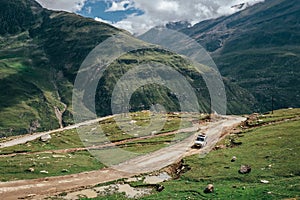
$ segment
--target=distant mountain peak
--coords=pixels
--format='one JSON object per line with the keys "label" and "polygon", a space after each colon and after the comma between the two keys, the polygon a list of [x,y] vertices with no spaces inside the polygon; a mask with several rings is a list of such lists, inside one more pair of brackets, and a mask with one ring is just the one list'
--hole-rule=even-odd
{"label": "distant mountain peak", "polygon": [[190,23],[187,21],[176,21],[174,22],[170,22],[165,25],[166,27],[166,28],[174,30],[180,30],[191,27],[191,23]]}

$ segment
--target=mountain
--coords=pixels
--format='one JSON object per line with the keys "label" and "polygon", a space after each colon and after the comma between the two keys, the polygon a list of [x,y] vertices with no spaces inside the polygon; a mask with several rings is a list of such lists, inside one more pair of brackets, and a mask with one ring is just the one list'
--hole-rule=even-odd
{"label": "mountain", "polygon": [[[0,81],[0,137],[53,129],[65,126],[73,123],[72,94],[75,79],[80,66],[88,55],[96,46],[114,35],[122,33],[129,39],[118,42],[131,46],[130,40],[137,40],[127,32],[104,23],[97,22],[92,19],[85,18],[72,13],[52,11],[43,8],[33,0],[11,0],[9,1],[0,1]],[[111,115],[111,96],[114,88],[119,78],[131,69],[138,63],[157,62],[157,61],[172,67],[184,75],[192,86],[199,89],[197,93],[201,110],[207,113],[210,109],[210,98],[202,76],[194,68],[191,63],[180,56],[144,42],[145,49],[130,52],[120,57],[111,64],[98,84],[96,96],[87,96],[85,106],[90,110],[90,101],[96,101],[97,116]],[[150,108],[153,104],[158,103],[165,106],[167,111],[174,111],[179,110],[179,103],[174,94],[167,88],[157,85],[149,85],[137,90],[132,96],[130,103],[132,111]],[[224,79],[227,92],[229,113],[236,113],[250,112],[255,101],[253,97],[240,87]]]}
{"label": "mountain", "polygon": [[71,104],[73,81],[80,64],[88,53],[99,43],[120,30],[106,24],[98,23],[91,19],[84,19],[77,15],[64,12],[55,12],[44,9],[37,3],[32,0],[13,0],[11,1],[0,1],[0,8],[1,29],[0,40],[0,94],[1,98],[0,105],[0,134],[3,136],[57,128],[66,124],[72,123]]}
{"label": "mountain", "polygon": [[255,106],[257,112],[264,112],[273,108],[296,107],[300,107],[300,81],[299,77],[300,53],[300,5],[298,0],[265,0],[264,2],[256,4],[232,15],[204,21],[196,24],[192,27],[180,30],[195,39],[205,48],[210,52],[220,70],[221,74],[231,81],[248,90],[255,97],[258,102]]}
{"label": "mountain", "polygon": [[191,25],[189,22],[185,21],[178,21],[176,22],[170,22],[165,25],[166,27],[166,28],[174,30],[180,30],[190,27]]}

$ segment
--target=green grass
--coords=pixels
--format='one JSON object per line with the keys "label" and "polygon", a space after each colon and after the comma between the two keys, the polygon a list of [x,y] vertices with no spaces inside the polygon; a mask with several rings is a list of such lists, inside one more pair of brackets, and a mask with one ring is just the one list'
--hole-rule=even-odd
{"label": "green grass", "polygon": [[[8,158],[0,158],[0,181],[6,181],[28,179],[42,178],[44,177],[64,175],[68,174],[72,174],[87,171],[95,170],[105,167],[98,160],[89,154],[89,152],[84,151],[80,152],[66,154],[49,154],[25,155],[20,155]],[[43,170],[50,172],[47,175],[39,172]],[[26,171],[30,168],[34,168],[34,172],[30,172]],[[66,172],[62,171],[65,169],[68,171]]]}
{"label": "green grass", "polygon": [[18,152],[37,152],[51,150],[55,150],[71,148],[83,147],[83,145],[75,129],[71,130],[67,130],[62,132],[51,134],[51,140],[47,142],[42,142],[38,139],[37,139],[33,141],[25,143],[27,144],[22,144],[11,147],[8,147],[0,149],[0,154],[6,154]]}
{"label": "green grass", "polygon": [[[189,165],[192,169],[184,173],[179,179],[161,183],[166,187],[161,193],[155,192],[151,195],[140,198],[145,200],[164,199],[241,199],[249,200],[264,199],[277,199],[294,198],[299,199],[300,193],[300,163],[299,159],[300,149],[300,120],[295,120],[246,130],[246,131],[235,136],[242,144],[238,146],[213,151],[203,158],[198,155],[191,156],[184,159],[184,164]],[[273,112],[274,119],[281,118],[290,118],[291,115],[298,115],[299,111],[295,109],[294,111],[288,110],[281,110]],[[243,175],[238,173],[240,166],[246,164],[252,166],[252,171],[248,174]],[[205,194],[203,191],[209,182],[214,184],[215,190],[213,194]],[[118,194],[118,195],[99,197],[95,199],[127,199],[123,196]],[[260,183],[260,180],[269,180],[268,184]],[[237,157],[236,162],[230,162],[233,156]],[[225,140],[229,140],[228,136]]]}
{"label": "green grass", "polygon": [[[48,142],[45,143],[40,141],[37,139],[33,141],[28,142],[25,144],[17,145],[12,147],[8,147],[0,149],[0,154],[6,154],[18,152],[37,152],[51,150],[67,149],[72,148],[84,147],[81,138],[80,138],[76,129],[68,130],[51,134],[52,139]],[[88,141],[84,144],[90,146],[95,145],[99,145],[103,144],[107,141],[114,142],[132,138],[136,138],[134,135],[126,134],[118,126],[113,119],[108,119],[99,123],[99,125],[91,125],[83,126],[79,128],[79,133],[82,134],[82,139],[88,139]],[[152,131],[157,130],[155,126],[148,130],[147,126],[149,125],[149,113],[137,112],[131,114],[136,121],[137,126],[138,125],[142,127],[134,132],[136,133],[140,131],[138,136],[143,136],[150,135]],[[181,120],[180,116],[170,114],[166,116],[168,119],[164,125],[162,130],[158,130],[156,134],[159,134],[167,132],[176,131],[180,126]],[[182,128],[190,127],[192,123],[183,117],[182,124]],[[121,122],[120,125],[128,125],[129,120]],[[157,121],[155,120],[160,120],[160,118],[154,118],[154,125]],[[197,119],[198,115],[193,118]],[[147,132],[142,130],[147,129]],[[93,128],[97,128],[94,131]],[[101,129],[103,132],[100,131],[100,127]],[[189,118],[192,116],[188,116]]]}
{"label": "green grass", "polygon": [[[300,61],[299,56],[299,45],[289,46],[283,46],[281,45],[277,47],[265,48],[243,48],[236,47],[228,52],[214,57],[216,63],[220,70],[221,74],[233,82],[246,89],[255,97],[256,101],[251,111],[264,112],[272,109],[272,96],[273,98],[274,108],[277,109],[287,107],[299,107],[299,101],[296,100],[299,93],[299,81],[297,77],[299,77],[299,71],[295,71],[295,67],[298,66]],[[242,44],[239,42],[235,41],[235,44]],[[230,45],[228,46],[232,47],[235,45]],[[285,73],[285,76],[280,75]]]}
{"label": "green grass", "polygon": [[[234,148],[230,148],[214,151],[201,160],[198,155],[186,158],[185,163],[189,165],[192,169],[186,173],[178,180],[168,182],[163,184],[167,188],[162,192],[142,199],[153,199],[157,198],[166,199],[185,199],[189,197],[192,199],[277,199],[299,197],[300,185],[300,173],[299,169],[300,163],[298,158],[300,151],[300,132],[300,121],[295,121],[277,125],[260,128],[249,132],[239,139],[243,144]],[[249,164],[252,168],[252,173],[245,175],[238,174],[239,167],[243,164]],[[213,183],[216,189],[214,194],[204,194],[203,190],[208,183]],[[270,181],[270,184],[263,184],[259,182],[263,179]],[[232,156],[237,156],[237,161],[233,163],[230,162]]]}
{"label": "green grass", "polygon": [[[5,42],[0,42],[1,49],[0,52],[0,93],[1,97],[0,108],[0,137],[24,134],[29,132],[29,129],[33,121],[38,121],[40,125],[35,131],[39,131],[58,128],[57,120],[54,111],[54,106],[61,108],[63,103],[59,100],[58,92],[52,83],[56,81],[54,78],[54,70],[42,63],[35,67],[36,63],[46,59],[43,51],[37,49],[37,45],[30,39],[28,31],[21,34],[16,36],[7,37]],[[33,58],[33,54],[37,57]]]}
{"label": "green grass", "polygon": [[[131,113],[132,119],[136,121],[137,128],[131,129],[132,126],[130,117],[119,120],[117,124],[114,119],[110,119],[100,122],[100,126],[95,127],[93,131],[91,131],[94,128],[89,128],[88,126],[81,127],[79,132],[81,137],[88,140],[85,144],[89,146],[102,144],[108,141],[112,142],[116,142],[132,138],[148,136],[152,134],[157,135],[168,132],[175,131],[181,128],[191,127],[192,125],[191,120],[191,115],[187,120],[187,116],[181,116],[169,114],[165,115],[164,114],[160,114],[156,116],[150,116],[152,114],[148,112],[134,112],[136,113]],[[194,119],[198,119],[199,116],[195,114]],[[152,124],[150,127],[150,117],[152,118]],[[163,118],[167,119],[164,121],[160,120]],[[161,127],[158,125],[160,124],[164,125]]]}
{"label": "green grass", "polygon": [[[40,125],[34,132],[54,129],[59,127],[59,123],[55,113],[55,107],[59,108],[63,113],[62,119],[65,126],[73,123],[72,100],[73,84],[79,68],[86,57],[96,46],[108,38],[118,33],[127,33],[109,25],[69,13],[44,10],[45,11],[37,12],[31,20],[27,21],[25,27],[16,26],[13,35],[0,35],[0,42],[0,137],[4,137],[24,134],[32,132],[30,128],[33,122],[38,121]],[[210,108],[210,102],[209,93],[201,73],[207,71],[207,67],[203,66],[199,74],[191,62],[180,56],[137,40],[128,34],[128,38],[118,41],[118,45],[133,46],[137,44],[145,44],[145,49],[141,49],[127,53],[111,64],[99,82],[97,92],[93,98],[86,97],[85,103],[88,108],[91,102],[96,102],[97,117],[111,115],[111,95],[119,79],[127,72],[138,64],[157,63],[171,67],[179,72],[195,89],[201,112],[207,112]],[[138,111],[148,109],[154,104],[163,105],[167,111],[180,111],[180,105],[174,91],[162,85],[156,84],[149,84],[136,90],[132,95],[130,101],[131,111]],[[250,112],[249,102],[252,102],[251,96],[240,88],[225,81],[225,85],[228,85],[227,96],[229,96],[228,107],[231,112]],[[132,79],[128,79],[128,82],[122,82],[122,86],[132,86]],[[5,16],[2,24],[7,25],[13,23]],[[8,16],[12,15],[14,20],[16,14],[4,9]],[[19,8],[16,4],[10,1],[4,4]],[[182,84],[175,81],[174,88],[181,88]],[[151,79],[158,83],[160,79],[155,76]],[[23,8],[30,13],[32,9],[28,9]],[[17,18],[22,21],[27,18]],[[117,138],[109,138],[113,141]],[[66,104],[66,110],[63,109]]]}
{"label": "green grass", "polygon": [[[80,151],[68,154],[65,153],[59,154],[65,156],[62,158],[54,158],[51,153],[45,153],[44,151],[58,150],[82,147],[84,146],[78,134],[76,129],[73,129],[51,134],[52,139],[47,142],[42,142],[38,139],[19,145],[0,149],[0,155],[15,153],[18,155],[11,157],[4,157],[0,158],[0,176],[2,181],[8,181],[13,180],[39,178],[49,176],[53,176],[94,170],[104,166],[104,165],[97,161],[91,154],[86,151]],[[81,132],[83,132],[90,142],[85,144],[94,145],[104,144],[107,136],[111,142],[125,140],[123,139],[135,138],[135,136],[123,133],[113,119],[108,119],[95,124],[80,127]],[[182,140],[193,133],[181,133],[176,135],[158,136],[154,138],[144,139],[119,145],[118,147],[128,151],[136,153],[135,156],[151,152],[167,146],[174,140]],[[181,116],[170,113],[166,115],[167,119],[162,131],[157,131],[155,134],[178,130],[181,120]],[[149,120],[152,114],[149,112],[137,112],[130,114],[142,128],[147,128],[150,122]],[[195,119],[199,119],[199,115],[182,115],[182,127],[190,127],[192,116]],[[120,125],[126,125],[131,121],[126,119],[120,123]],[[31,173],[25,171],[31,167],[35,168],[35,172]],[[47,174],[38,173],[42,170],[46,170],[50,172]],[[139,136],[151,135],[148,130],[147,134],[142,132]],[[159,120],[162,115],[154,117],[153,121]],[[103,134],[99,134],[99,130],[100,126],[104,132]],[[34,153],[25,155],[18,154],[23,152]],[[105,149],[104,151],[110,152],[114,149]],[[62,169],[68,169],[68,172],[62,172]]]}
{"label": "green grass", "polygon": [[300,117],[300,110],[299,108],[295,108],[293,109],[286,109],[276,110],[272,112],[269,112],[265,114],[259,115],[255,118],[249,120],[249,125],[252,126],[267,124],[272,122],[276,122],[288,119],[294,119]]}

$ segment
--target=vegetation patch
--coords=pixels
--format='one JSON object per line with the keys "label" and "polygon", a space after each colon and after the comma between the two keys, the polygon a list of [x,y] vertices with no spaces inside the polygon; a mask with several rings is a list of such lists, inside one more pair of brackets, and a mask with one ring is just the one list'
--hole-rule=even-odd
{"label": "vegetation patch", "polygon": [[[299,109],[294,111],[288,110],[283,110],[275,111],[273,115],[274,120],[281,118],[281,123],[270,124],[265,126],[248,129],[236,136],[242,144],[229,148],[223,148],[213,151],[203,158],[198,155],[191,156],[184,159],[184,164],[190,168],[177,179],[162,183],[164,190],[160,192],[155,192],[151,195],[140,198],[142,199],[200,199],[274,199],[299,198],[300,184],[299,158],[300,150],[300,136],[299,132],[300,128],[300,120],[294,120],[284,121],[283,119],[289,118],[293,111],[295,116],[299,114]],[[240,174],[239,172],[241,165],[247,165],[251,166],[251,172],[247,174]],[[127,199],[119,194],[110,196],[95,198],[98,199],[115,199],[113,198]],[[204,193],[204,190],[208,184],[214,184],[214,193]],[[142,182],[134,185],[143,186]],[[229,136],[224,141],[229,141]]]}
{"label": "vegetation patch", "polygon": [[29,179],[43,178],[44,177],[65,175],[78,173],[86,171],[98,170],[104,167],[104,165],[86,151],[81,151],[68,154],[63,153],[59,154],[44,153],[33,155],[18,155],[13,157],[5,158],[0,158],[0,181],[7,181]]}

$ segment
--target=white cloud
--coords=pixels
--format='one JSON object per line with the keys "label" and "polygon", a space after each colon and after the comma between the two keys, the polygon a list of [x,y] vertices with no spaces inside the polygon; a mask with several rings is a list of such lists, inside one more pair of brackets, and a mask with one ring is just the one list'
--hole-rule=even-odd
{"label": "white cloud", "polygon": [[224,15],[228,15],[238,11],[238,9],[231,7],[238,4],[249,2],[250,5],[263,1],[263,0],[208,0],[142,0],[131,0],[133,1],[132,5],[136,8],[144,11],[144,14],[139,16],[134,15],[130,15],[125,19],[121,21],[114,24],[116,26],[127,30],[131,32],[140,34],[146,31],[155,26],[162,25],[174,21],[188,21],[194,23],[211,18],[216,18]]}
{"label": "white cloud", "polygon": [[80,11],[84,5],[87,0],[35,0],[39,3],[44,7],[53,10],[60,10],[64,11],[73,12]]}
{"label": "white cloud", "polygon": [[160,1],[162,2],[158,2],[157,9],[158,10],[166,12],[177,12],[179,10],[179,6],[178,2],[174,1]]}
{"label": "white cloud", "polygon": [[[176,21],[187,21],[193,24],[207,19],[221,17],[219,16],[228,15],[238,11],[239,9],[231,7],[238,4],[247,3],[251,5],[265,0],[37,0],[41,5],[47,8],[57,10],[62,10],[72,12],[80,11],[87,1],[91,2],[103,1],[112,3],[110,8],[106,9],[106,12],[125,11],[131,8],[141,10],[145,13],[141,15],[133,14],[129,15],[123,20],[113,24],[114,25],[120,28],[125,29],[135,34],[141,34],[153,27]],[[112,22],[106,21],[96,17],[96,20],[112,24]]]}
{"label": "white cloud", "polygon": [[113,24],[111,23],[113,22],[105,20],[99,17],[95,17],[94,20],[105,23],[109,24]]}
{"label": "white cloud", "polygon": [[131,5],[130,7],[131,3],[129,0],[125,0],[120,2],[112,1],[112,6],[105,11],[107,12],[120,11],[124,11],[131,7]]}

